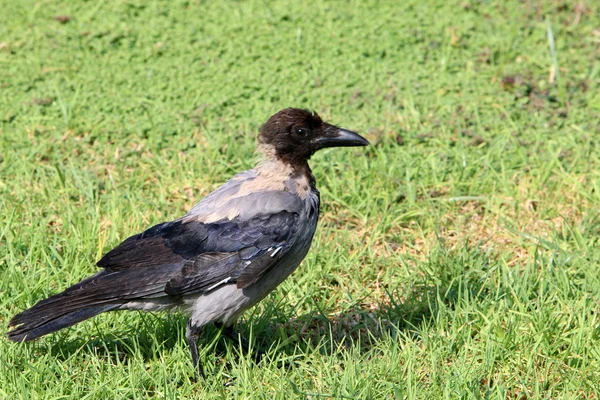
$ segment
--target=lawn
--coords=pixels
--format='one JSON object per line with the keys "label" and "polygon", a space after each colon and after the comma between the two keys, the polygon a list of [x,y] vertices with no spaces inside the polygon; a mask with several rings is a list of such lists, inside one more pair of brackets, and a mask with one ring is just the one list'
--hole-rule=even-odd
{"label": "lawn", "polygon": [[[0,0],[0,334],[0,399],[203,398],[491,399],[600,398],[600,3],[591,0],[327,1],[60,1]],[[332,149],[318,153],[311,161],[322,199],[321,221],[309,256],[289,279],[239,321],[238,329],[267,354],[257,363],[214,329],[206,331],[199,346],[208,377],[196,383],[184,338],[185,317],[177,314],[108,313],[32,343],[16,344],[5,340],[8,321],[15,313],[97,271],[96,260],[121,241],[155,223],[180,217],[196,202],[235,173],[254,166],[255,134],[270,115],[289,105],[314,109],[326,120],[365,135],[373,145],[367,148]]]}

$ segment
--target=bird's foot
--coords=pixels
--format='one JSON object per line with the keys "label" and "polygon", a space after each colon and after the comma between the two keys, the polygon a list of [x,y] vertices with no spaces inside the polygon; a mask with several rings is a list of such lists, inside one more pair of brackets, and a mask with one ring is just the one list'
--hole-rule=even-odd
{"label": "bird's foot", "polygon": [[220,323],[215,323],[216,327],[221,330],[222,334],[232,341],[240,344],[242,351],[246,354],[252,354],[254,361],[257,363],[261,361],[264,355],[263,351],[255,349],[250,350],[250,344],[246,337],[235,331],[232,326],[225,326]]}

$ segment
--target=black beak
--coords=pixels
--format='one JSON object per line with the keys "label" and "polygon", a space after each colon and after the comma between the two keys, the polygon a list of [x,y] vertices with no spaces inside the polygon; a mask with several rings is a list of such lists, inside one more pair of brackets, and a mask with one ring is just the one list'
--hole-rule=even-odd
{"label": "black beak", "polygon": [[332,126],[325,130],[326,134],[316,139],[316,144],[318,148],[337,147],[364,146],[368,146],[370,143],[366,139],[355,132]]}

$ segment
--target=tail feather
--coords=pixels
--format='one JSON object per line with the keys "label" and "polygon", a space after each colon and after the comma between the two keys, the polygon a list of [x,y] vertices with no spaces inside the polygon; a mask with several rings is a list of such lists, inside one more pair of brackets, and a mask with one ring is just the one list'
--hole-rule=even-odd
{"label": "tail feather", "polygon": [[104,312],[119,309],[132,300],[164,296],[164,286],[170,277],[165,268],[150,268],[144,271],[140,270],[128,270],[116,272],[105,270],[74,285],[63,292],[40,301],[31,308],[13,317],[8,326],[15,328],[7,333],[8,339],[14,341],[31,341],[45,335],[70,326]]}
{"label": "tail feather", "polygon": [[17,342],[34,340],[45,335],[73,325],[79,322],[83,321],[101,313],[116,309],[120,306],[113,304],[79,309],[74,311],[56,315],[46,318],[42,321],[28,318],[25,314],[32,309],[28,310],[23,313],[19,314],[10,322],[10,326],[18,325],[17,328],[11,331],[7,334],[9,340]]}

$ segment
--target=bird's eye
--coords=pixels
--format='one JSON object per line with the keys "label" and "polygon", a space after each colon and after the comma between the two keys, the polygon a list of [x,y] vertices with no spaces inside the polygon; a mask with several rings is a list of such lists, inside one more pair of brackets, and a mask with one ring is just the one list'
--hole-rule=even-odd
{"label": "bird's eye", "polygon": [[309,135],[309,130],[305,128],[295,128],[294,132],[295,134],[296,135],[300,137],[305,137]]}

